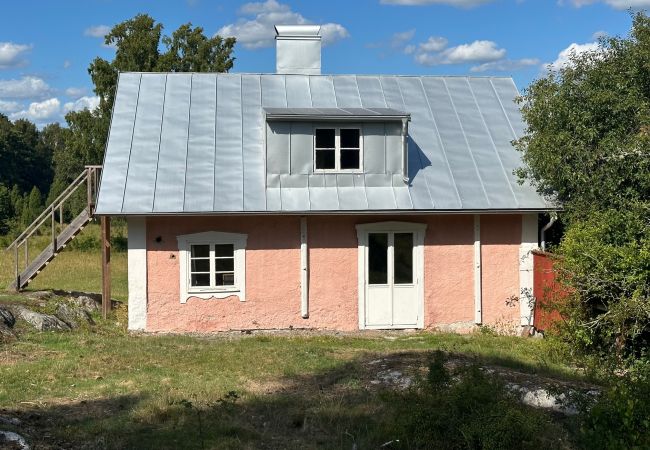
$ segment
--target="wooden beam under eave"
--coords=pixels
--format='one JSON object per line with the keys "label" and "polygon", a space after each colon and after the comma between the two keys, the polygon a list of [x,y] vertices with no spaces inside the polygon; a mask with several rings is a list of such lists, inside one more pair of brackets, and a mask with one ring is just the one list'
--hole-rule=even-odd
{"label": "wooden beam under eave", "polygon": [[111,309],[111,283],[110,260],[110,217],[102,216],[100,221],[101,225],[102,270],[102,315],[105,320]]}

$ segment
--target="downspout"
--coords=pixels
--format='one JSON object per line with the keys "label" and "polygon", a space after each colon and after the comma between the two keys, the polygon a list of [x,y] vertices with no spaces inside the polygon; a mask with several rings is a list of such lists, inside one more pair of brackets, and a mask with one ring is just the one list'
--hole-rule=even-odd
{"label": "downspout", "polygon": [[300,237],[301,241],[300,248],[301,280],[301,315],[303,319],[307,319],[309,316],[309,305],[308,298],[309,288],[308,284],[309,280],[308,261],[308,247],[307,240],[308,236],[307,231],[307,218],[303,215],[300,220]]}
{"label": "downspout", "polygon": [[403,180],[405,183],[409,183],[408,168],[408,124],[409,118],[403,118],[402,121],[402,133],[401,131],[403,158]]}
{"label": "downspout", "polygon": [[557,220],[557,215],[556,213],[552,213],[550,220],[541,230],[540,233],[541,248],[544,252],[546,249],[546,245],[545,234]]}

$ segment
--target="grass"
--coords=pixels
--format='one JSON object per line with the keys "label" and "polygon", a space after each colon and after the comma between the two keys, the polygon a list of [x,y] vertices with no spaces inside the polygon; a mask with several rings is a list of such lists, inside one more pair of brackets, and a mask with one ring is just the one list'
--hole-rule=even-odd
{"label": "grass", "polygon": [[[88,292],[101,292],[101,259],[99,251],[99,239],[100,233],[99,224],[91,223],[28,285],[27,290],[47,290],[58,289],[70,291],[74,290]],[[123,251],[113,251],[111,255],[112,297],[119,300],[127,300],[127,253]],[[13,255],[9,252],[5,252],[0,259],[0,288],[5,288],[13,281],[15,272]],[[42,235],[29,240],[30,256],[36,256],[49,242],[50,236]],[[112,229],[114,235],[120,237],[126,235],[125,226],[118,222]],[[19,260],[22,268],[24,263],[24,255],[22,246],[19,255]]]}
{"label": "grass", "polygon": [[[26,424],[29,436],[35,444],[98,448],[306,448],[376,448],[398,430],[388,421],[394,408],[405,402],[372,383],[380,369],[377,360],[387,361],[387,370],[400,370],[419,378],[434,350],[442,350],[458,357],[483,364],[515,368],[522,373],[538,373],[561,379],[572,378],[572,370],[557,359],[542,341],[479,334],[466,336],[428,333],[400,334],[365,333],[350,335],[312,335],[300,333],[281,335],[250,335],[230,334],[210,337],[173,335],[131,335],[125,331],[126,311],[121,307],[105,322],[96,317],[97,325],[65,333],[33,332],[21,325],[19,339],[0,345],[0,408],[17,416]],[[545,416],[552,426],[547,437],[565,436],[564,427]],[[0,303],[26,302],[22,296],[0,295]]]}
{"label": "grass", "polygon": [[[581,378],[545,341],[483,334],[467,335],[420,333],[311,334],[296,332],[274,335],[223,334],[218,336],[132,335],[126,331],[126,307],[120,307],[105,321],[95,316],[96,325],[64,333],[34,332],[21,322],[17,323],[18,339],[0,344],[0,414],[18,417],[23,423],[14,429],[27,437],[35,448],[312,448],[377,448],[390,441],[384,448],[426,448],[412,440],[413,430],[427,429],[432,417],[440,417],[469,403],[450,390],[448,395],[436,396],[424,387],[397,394],[390,386],[377,382],[382,372],[399,371],[416,380],[416,387],[427,381],[426,369],[436,351],[444,351],[458,361],[508,369],[518,376],[540,375],[560,383]],[[57,289],[99,292],[101,279],[98,250],[99,227],[92,224],[29,285],[30,290]],[[550,443],[559,448],[569,448],[571,426],[549,414],[515,404],[504,395],[494,395],[499,386],[479,378],[472,378],[472,389],[459,389],[478,398],[499,399],[488,411],[503,411],[516,422],[511,427],[499,421],[500,429],[531,430],[543,440],[532,440],[540,449]],[[116,298],[126,300],[126,252],[112,254],[113,293]],[[468,436],[493,434],[493,430],[480,431],[484,420],[477,416],[479,409],[471,407],[468,416],[458,416],[459,423],[476,424],[458,431]],[[38,306],[38,302],[23,295],[0,292],[0,304],[23,303],[50,313],[59,299]],[[11,258],[0,259],[0,284],[7,284],[13,275]],[[417,403],[419,424],[403,420]],[[534,420],[535,428],[520,428]],[[437,434],[441,442],[448,442],[445,434]]]}

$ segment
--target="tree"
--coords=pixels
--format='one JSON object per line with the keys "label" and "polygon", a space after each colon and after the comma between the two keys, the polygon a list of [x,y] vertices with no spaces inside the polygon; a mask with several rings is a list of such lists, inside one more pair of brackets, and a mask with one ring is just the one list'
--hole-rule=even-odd
{"label": "tree", "polygon": [[0,114],[0,182],[6,186],[17,185],[22,192],[29,191],[35,184],[41,190],[47,190],[52,180],[52,171],[51,167],[52,155],[51,149],[42,141],[40,133],[34,124],[25,119],[19,119],[12,123],[6,116]]}
{"label": "tree", "polygon": [[41,212],[43,206],[41,193],[35,185],[23,202],[23,205],[21,217],[21,225],[26,226],[30,224]]}
{"label": "tree", "polygon": [[558,249],[561,255],[560,266],[572,294],[567,305],[564,338],[576,349],[588,354],[616,355],[619,364],[624,357],[638,355],[649,349],[650,325],[650,18],[640,13],[633,16],[633,26],[629,37],[602,38],[598,50],[572,56],[568,65],[556,72],[552,71],[529,87],[521,99],[523,115],[527,125],[526,135],[515,144],[523,156],[525,166],[519,170],[520,177],[528,178],[542,193],[553,196],[564,205],[563,219],[566,226],[566,233]]}
{"label": "tree", "polygon": [[[98,57],[93,60],[88,70],[94,85],[94,91],[100,99],[99,107],[92,111],[85,110],[67,113],[66,118],[71,131],[66,140],[66,155],[57,155],[55,177],[57,185],[63,185],[70,181],[86,164],[101,164],[106,143],[119,73],[127,71],[202,72],[228,72],[233,66],[234,58],[232,54],[236,39],[217,36],[207,38],[202,27],[193,27],[191,23],[180,26],[171,36],[162,36],[163,25],[146,14],[139,14],[132,18],[114,26],[105,37],[105,44],[116,48],[115,57],[111,62]],[[166,51],[160,53],[161,39]]]}

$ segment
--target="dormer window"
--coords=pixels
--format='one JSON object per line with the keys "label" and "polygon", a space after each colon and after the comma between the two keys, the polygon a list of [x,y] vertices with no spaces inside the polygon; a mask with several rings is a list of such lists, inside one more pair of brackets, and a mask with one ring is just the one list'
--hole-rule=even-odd
{"label": "dormer window", "polygon": [[361,150],[362,148],[362,137],[360,128],[349,127],[335,127],[330,128],[316,128],[314,131],[314,172],[353,172],[362,170],[361,164],[362,158]]}

